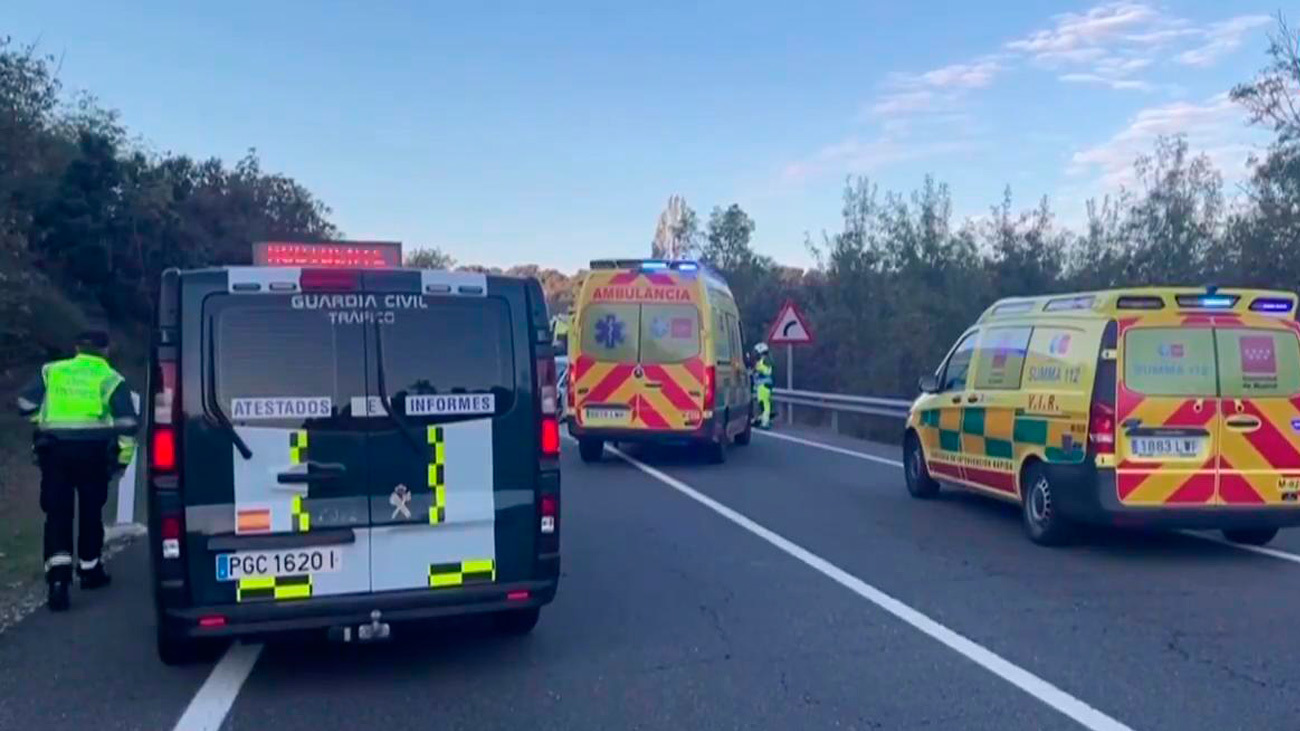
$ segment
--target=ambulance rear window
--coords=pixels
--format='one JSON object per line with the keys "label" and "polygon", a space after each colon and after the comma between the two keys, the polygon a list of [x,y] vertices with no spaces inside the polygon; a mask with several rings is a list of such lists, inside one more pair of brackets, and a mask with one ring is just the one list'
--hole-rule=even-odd
{"label": "ambulance rear window", "polygon": [[1210,328],[1142,328],[1130,330],[1124,336],[1124,383],[1127,388],[1138,393],[1159,396],[1215,396],[1217,392],[1214,337]]}
{"label": "ambulance rear window", "polygon": [[692,305],[643,305],[641,316],[641,341],[640,362],[646,364],[662,364],[682,362],[699,355],[701,348],[699,311]]}
{"label": "ambulance rear window", "polygon": [[1222,396],[1242,398],[1264,396],[1289,397],[1300,393],[1300,342],[1294,333],[1270,329],[1218,328],[1216,332],[1220,381]]}
{"label": "ambulance rear window", "polygon": [[581,316],[581,347],[583,354],[598,361],[615,362],[635,362],[638,355],[638,335],[640,328],[640,304],[591,304],[586,307]]}

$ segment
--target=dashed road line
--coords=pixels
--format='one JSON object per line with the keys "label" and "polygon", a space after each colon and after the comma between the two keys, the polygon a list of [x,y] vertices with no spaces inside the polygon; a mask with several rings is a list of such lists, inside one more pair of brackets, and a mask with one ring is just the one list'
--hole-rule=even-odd
{"label": "dashed road line", "polygon": [[663,472],[611,446],[610,451],[633,467],[700,504],[841,585],[885,611],[1092,731],[1132,731],[1130,727],[958,633],[950,629],[826,560]]}
{"label": "dashed road line", "polygon": [[263,646],[259,644],[243,644],[236,642],[230,646],[185,710],[172,731],[218,731],[259,658]]}

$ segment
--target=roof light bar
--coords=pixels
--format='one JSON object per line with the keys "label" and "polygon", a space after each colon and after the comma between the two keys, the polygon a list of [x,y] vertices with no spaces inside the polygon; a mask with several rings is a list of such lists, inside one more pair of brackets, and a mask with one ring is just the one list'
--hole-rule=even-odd
{"label": "roof light bar", "polygon": [[1203,295],[1176,295],[1175,299],[1178,307],[1201,309],[1232,309],[1240,299],[1238,295],[1205,294]]}
{"label": "roof light bar", "polygon": [[1257,298],[1252,301],[1249,310],[1257,312],[1285,314],[1292,311],[1294,304],[1291,300],[1279,298]]}
{"label": "roof light bar", "polygon": [[1165,308],[1165,303],[1162,297],[1156,296],[1122,296],[1117,299],[1116,306],[1118,309],[1141,310],[1159,310]]}
{"label": "roof light bar", "polygon": [[340,268],[393,268],[402,266],[401,242],[363,242],[333,241],[329,242],[254,242],[253,247],[253,263],[257,266],[282,266]]}

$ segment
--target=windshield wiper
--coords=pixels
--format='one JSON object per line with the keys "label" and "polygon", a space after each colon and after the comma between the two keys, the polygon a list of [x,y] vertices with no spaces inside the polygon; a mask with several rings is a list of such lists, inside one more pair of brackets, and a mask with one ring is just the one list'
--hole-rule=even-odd
{"label": "windshield wiper", "polygon": [[383,343],[380,323],[376,321],[374,325],[376,346],[377,364],[377,385],[381,402],[398,427],[399,431],[414,451],[422,457],[427,455],[427,445],[415,437],[405,416],[400,414],[396,404],[391,401],[387,390],[384,369]]}
{"label": "windshield wiper", "polygon": [[206,410],[214,419],[231,440],[239,453],[247,461],[254,455],[219,405],[216,392],[216,369],[214,328],[211,320],[209,320],[208,343],[208,362],[207,387],[205,391]]}

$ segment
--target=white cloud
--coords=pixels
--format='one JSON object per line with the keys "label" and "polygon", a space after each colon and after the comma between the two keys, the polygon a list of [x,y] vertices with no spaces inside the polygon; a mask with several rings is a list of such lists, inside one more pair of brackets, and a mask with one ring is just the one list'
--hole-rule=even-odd
{"label": "white cloud", "polygon": [[1210,26],[1202,32],[1206,42],[1198,47],[1179,54],[1175,59],[1180,63],[1191,66],[1206,67],[1213,65],[1217,60],[1240,47],[1245,36],[1252,31],[1271,24],[1273,19],[1262,14],[1236,17]]}
{"label": "white cloud", "polygon": [[918,78],[924,83],[936,88],[960,88],[969,89],[988,87],[1001,69],[1000,63],[993,60],[982,60],[969,64],[958,63],[924,73]]}
{"label": "white cloud", "polygon": [[1154,85],[1144,81],[1111,77],[1099,74],[1081,73],[1069,73],[1057,77],[1060,81],[1071,83],[1091,84],[1105,86],[1115,90],[1151,91],[1155,89]]}
{"label": "white cloud", "polygon": [[870,113],[881,116],[891,116],[905,113],[921,111],[932,108],[936,101],[936,95],[928,90],[916,90],[897,93],[883,96],[870,106]]}
{"label": "white cloud", "polygon": [[825,147],[810,159],[788,165],[783,171],[783,178],[790,182],[801,182],[809,178],[828,172],[861,174],[875,171],[894,163],[916,160],[967,150],[972,146],[968,140],[954,139],[938,139],[912,140],[889,135],[873,138],[853,137],[836,144]]}
{"label": "white cloud", "polygon": [[1072,157],[1067,172],[1076,176],[1095,174],[1102,189],[1112,190],[1135,182],[1133,164],[1139,155],[1150,153],[1159,136],[1185,135],[1193,154],[1205,153],[1228,180],[1241,179],[1246,172],[1246,159],[1259,139],[1259,132],[1248,128],[1242,110],[1223,93],[1201,103],[1180,102],[1143,109],[1137,113],[1128,126],[1103,143],[1075,152]]}
{"label": "white cloud", "polygon": [[1114,2],[1099,5],[1082,14],[1068,13],[1056,16],[1054,27],[1037,31],[1022,39],[1006,43],[1006,49],[1027,54],[1038,61],[1051,64],[1061,62],[1079,63],[1094,60],[1106,54],[1106,48],[1137,30],[1148,28],[1161,18],[1161,13],[1144,3]]}

